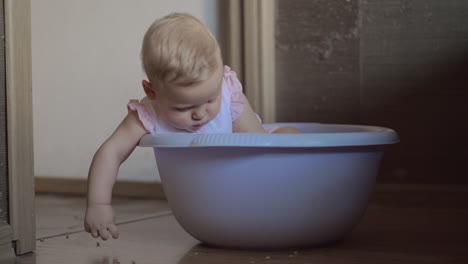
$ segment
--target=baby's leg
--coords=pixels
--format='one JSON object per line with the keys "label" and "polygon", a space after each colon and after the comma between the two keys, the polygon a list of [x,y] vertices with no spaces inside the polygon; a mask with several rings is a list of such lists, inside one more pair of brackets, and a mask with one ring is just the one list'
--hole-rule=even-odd
{"label": "baby's leg", "polygon": [[272,133],[277,134],[288,134],[303,133],[302,131],[296,128],[292,127],[280,127],[272,132]]}

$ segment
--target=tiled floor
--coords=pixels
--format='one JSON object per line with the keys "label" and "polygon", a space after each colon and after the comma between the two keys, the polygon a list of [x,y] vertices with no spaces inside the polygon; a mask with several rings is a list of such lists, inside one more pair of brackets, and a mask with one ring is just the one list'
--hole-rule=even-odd
{"label": "tiled floor", "polygon": [[120,231],[120,239],[104,241],[94,239],[82,230],[84,199],[79,197],[67,197],[44,195],[37,195],[37,249],[35,253],[19,257],[10,263],[23,264],[56,264],[60,263],[72,264],[159,263],[163,264],[232,263],[382,263],[468,263],[468,191],[467,187],[457,188],[390,188],[378,188],[359,226],[341,242],[316,248],[278,251],[245,251],[213,248],[203,245],[183,231],[172,215],[166,202],[153,200],[113,199]]}
{"label": "tiled floor", "polygon": [[[36,235],[37,239],[41,239],[66,234],[83,231],[83,224],[85,209],[85,200],[83,197],[71,196],[62,196],[47,194],[36,195]],[[113,207],[115,211],[116,219],[116,223],[121,224],[137,221],[143,219],[154,217],[162,212],[170,213],[170,209],[166,201],[155,200],[130,199],[117,197],[113,199]]]}

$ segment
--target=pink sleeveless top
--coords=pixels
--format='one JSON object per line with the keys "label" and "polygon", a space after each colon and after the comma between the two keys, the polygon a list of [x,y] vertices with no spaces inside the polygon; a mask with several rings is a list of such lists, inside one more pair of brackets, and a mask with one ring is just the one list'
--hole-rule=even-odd
{"label": "pink sleeveless top", "polygon": [[222,83],[222,100],[220,110],[217,116],[197,131],[193,132],[174,128],[166,124],[157,118],[157,114],[151,104],[149,99],[145,97],[140,101],[133,99],[128,104],[128,111],[137,111],[140,120],[148,132],[152,134],[179,133],[194,133],[198,134],[213,133],[233,133],[232,124],[242,113],[244,106],[242,99],[242,86],[235,73],[228,66],[224,66],[224,75]]}

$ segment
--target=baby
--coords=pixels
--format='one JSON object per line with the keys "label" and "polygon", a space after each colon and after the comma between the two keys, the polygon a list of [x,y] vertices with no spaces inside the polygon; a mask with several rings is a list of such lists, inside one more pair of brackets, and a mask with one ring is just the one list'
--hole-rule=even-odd
{"label": "baby", "polygon": [[118,238],[118,230],[114,222],[114,214],[111,205],[112,188],[120,166],[134,150],[142,136],[148,133],[259,133],[301,133],[297,129],[289,127],[271,127],[266,131],[242,92],[242,86],[236,76],[235,72],[223,64],[219,46],[216,39],[205,25],[195,17],[187,14],[173,13],[157,20],[151,25],[144,36],[141,54],[142,64],[148,79],[141,82],[146,96],[140,101],[131,99],[128,105],[128,114],[113,133],[102,145],[95,154],[89,171],[87,204],[85,220],[85,230],[95,238],[100,237],[106,241],[111,234],[113,238]]}

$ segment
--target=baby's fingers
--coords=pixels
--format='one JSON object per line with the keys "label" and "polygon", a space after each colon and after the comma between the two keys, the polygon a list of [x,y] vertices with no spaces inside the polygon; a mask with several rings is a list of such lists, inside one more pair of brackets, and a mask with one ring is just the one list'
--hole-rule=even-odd
{"label": "baby's fingers", "polygon": [[88,224],[85,222],[84,227],[85,231],[89,233],[91,232],[91,230]]}
{"label": "baby's fingers", "polygon": [[106,228],[103,228],[99,230],[99,235],[102,239],[103,240],[107,240],[109,237],[109,233]]}
{"label": "baby's fingers", "polygon": [[96,229],[92,228],[91,230],[91,234],[93,238],[98,238],[99,236],[98,231]]}
{"label": "baby's fingers", "polygon": [[113,224],[109,226],[108,229],[108,230],[111,234],[114,239],[116,239],[120,236],[119,235],[118,229],[116,225]]}

